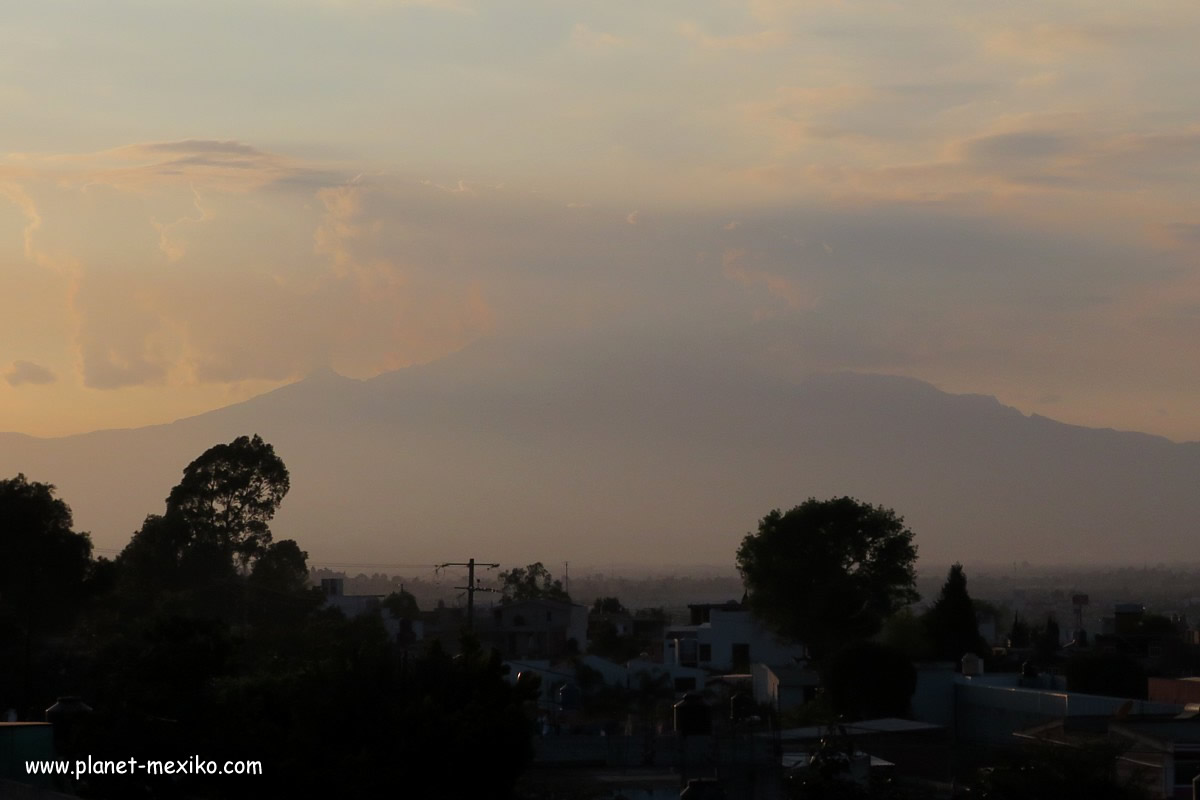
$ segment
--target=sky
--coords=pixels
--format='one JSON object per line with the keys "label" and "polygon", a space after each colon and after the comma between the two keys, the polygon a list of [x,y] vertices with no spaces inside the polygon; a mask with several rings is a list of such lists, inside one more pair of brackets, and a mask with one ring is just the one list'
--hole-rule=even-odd
{"label": "sky", "polygon": [[1195,89],[1200,10],[1193,0],[1091,1],[662,0],[650,3],[549,0],[105,0],[16,0],[0,22],[0,429],[44,436],[160,423],[239,401],[326,367],[359,379],[440,357],[490,335],[549,337],[618,327],[645,337],[753,342],[786,369],[852,370],[914,376],[953,392],[981,393],[1058,420],[1200,441],[1200,192],[1200,94]]}

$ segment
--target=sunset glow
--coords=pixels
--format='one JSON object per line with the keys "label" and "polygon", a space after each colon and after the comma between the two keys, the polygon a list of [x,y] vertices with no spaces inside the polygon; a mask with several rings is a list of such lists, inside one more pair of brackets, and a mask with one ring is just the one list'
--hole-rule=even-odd
{"label": "sunset glow", "polygon": [[1194,2],[921,3],[792,1],[623,3],[330,0],[222,2],[54,2],[8,8],[0,37],[0,429],[45,436],[158,423],[233,403],[326,367],[357,378],[439,358],[487,335],[550,336],[594,327],[632,329],[649,338],[725,328],[791,354],[787,369],[846,369],[921,377],[948,391],[992,394],[1009,405],[1069,422],[1200,440],[1200,359],[1200,95],[1194,89],[1200,12]]}

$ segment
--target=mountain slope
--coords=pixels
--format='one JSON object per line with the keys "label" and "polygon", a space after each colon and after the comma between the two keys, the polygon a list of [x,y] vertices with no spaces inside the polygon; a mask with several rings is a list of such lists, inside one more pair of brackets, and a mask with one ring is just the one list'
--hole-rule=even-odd
{"label": "mountain slope", "polygon": [[1077,427],[1023,414],[988,397],[949,395],[914,379],[862,374],[815,375],[794,382],[730,358],[665,346],[648,351],[611,344],[523,347],[492,341],[430,364],[357,381],[326,373],[227,408],[165,425],[52,439],[0,434],[0,473],[53,482],[100,547],[120,548],[147,513],[157,513],[185,465],[212,444],[255,431],[271,442],[292,471],[292,491],[272,529],[301,543],[318,561],[429,563],[474,557],[511,563],[570,560],[583,564],[643,562],[660,566],[732,562],[737,543],[768,509],[845,493],[897,509],[914,529],[923,560],[1079,562],[1194,560],[1194,495],[1200,472],[1200,447],[1146,435]]}

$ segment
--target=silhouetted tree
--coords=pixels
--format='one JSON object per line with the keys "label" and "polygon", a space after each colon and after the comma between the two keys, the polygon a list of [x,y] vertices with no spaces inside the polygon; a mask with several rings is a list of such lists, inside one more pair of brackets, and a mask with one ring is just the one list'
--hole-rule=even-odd
{"label": "silhouetted tree", "polygon": [[297,592],[307,583],[306,556],[293,541],[272,549],[269,523],[290,485],[287,469],[269,444],[256,435],[210,448],[186,467],[182,479],[167,498],[165,515],[149,515],[118,558],[118,599],[128,607],[160,607],[164,612],[231,619],[235,612],[244,617],[250,601],[245,584],[238,580],[238,567],[244,574],[253,560],[265,560],[252,584],[260,589]]}
{"label": "silhouetted tree", "polygon": [[542,598],[570,602],[570,598],[564,589],[561,580],[554,579],[542,562],[536,562],[525,567],[518,567],[499,573],[502,595],[501,602],[505,603]]}
{"label": "silhouetted tree", "polygon": [[7,616],[24,631],[35,633],[63,628],[72,620],[84,595],[85,582],[92,567],[91,553],[92,545],[88,534],[74,532],[72,514],[66,503],[54,495],[55,486],[29,481],[20,473],[16,478],[0,481],[0,616]]}
{"label": "silhouetted tree", "polygon": [[249,577],[252,584],[277,592],[292,592],[306,589],[308,585],[307,553],[301,550],[295,541],[289,539],[275,542],[267,546],[254,564]]}
{"label": "silhouetted tree", "polygon": [[596,598],[590,611],[594,614],[619,614],[628,613],[626,609],[617,597]]}
{"label": "silhouetted tree", "polygon": [[230,618],[236,601],[242,594],[237,590],[238,572],[230,552],[211,538],[198,539],[192,535],[190,527],[177,518],[149,515],[117,558],[118,576],[115,602],[128,613],[139,612],[147,617],[157,613]]}
{"label": "silhouetted tree", "polygon": [[21,473],[16,478],[0,481],[0,695],[0,704],[15,704],[27,717],[32,699],[35,652],[46,635],[66,630],[79,612],[88,589],[88,581],[94,565],[91,559],[92,544],[87,534],[74,532],[72,514],[66,503],[55,496],[55,486],[30,481]]}
{"label": "silhouetted tree", "polygon": [[636,637],[632,635],[620,635],[617,630],[616,625],[610,621],[604,621],[594,628],[588,639],[588,652],[595,655],[621,663],[634,659],[643,651],[649,647],[649,642],[643,638]]}
{"label": "silhouetted tree", "polygon": [[185,468],[182,479],[167,498],[166,518],[180,520],[197,540],[210,540],[234,554],[243,567],[262,552],[271,540],[269,523],[290,486],[289,474],[283,462],[275,453],[273,447],[256,435],[252,437],[242,436],[229,443],[213,446]]}
{"label": "silhouetted tree", "polygon": [[947,578],[935,603],[922,617],[934,658],[958,662],[965,653],[974,653],[983,657],[987,652],[987,647],[979,632],[973,603],[967,591],[966,578],[961,564],[956,563],[950,568]]}
{"label": "silhouetted tree", "polygon": [[[286,489],[286,470],[262,440],[242,438],[194,461],[163,516],[150,515],[116,562],[100,562],[83,570],[62,568],[57,574],[109,594],[85,610],[71,640],[74,647],[43,672],[83,695],[95,710],[79,749],[99,759],[164,759],[261,760],[265,774],[235,781],[197,776],[94,776],[84,796],[100,798],[386,796],[407,785],[419,793],[436,777],[437,797],[511,797],[516,778],[532,757],[530,707],[537,689],[528,681],[512,686],[500,657],[468,636],[453,659],[435,644],[423,654],[411,636],[390,637],[378,612],[347,619],[308,584],[307,556],[294,540],[271,541],[266,524]],[[70,530],[70,514],[60,500],[47,503],[50,539]],[[8,513],[0,494],[0,550],[18,540],[9,530],[22,516]],[[394,593],[384,605],[403,614],[416,614],[416,603],[408,593]],[[0,600],[9,600],[8,560],[0,557]],[[11,660],[0,657],[0,703],[9,703],[5,670]],[[64,538],[87,559],[87,537]],[[55,550],[35,550],[52,566]],[[461,770],[463,754],[469,754],[473,769]],[[32,495],[53,500],[48,486]],[[21,479],[10,488],[36,489]],[[10,641],[0,634],[0,651]]]}
{"label": "silhouetted tree", "polygon": [[1030,646],[1031,636],[1028,624],[1019,618],[1019,612],[1014,612],[1013,621],[1008,636],[1008,641],[1009,647],[1016,648],[1024,648]]}
{"label": "silhouetted tree", "polygon": [[886,620],[879,636],[879,641],[903,652],[911,661],[930,659],[932,650],[927,629],[923,619],[915,615],[909,607],[901,609]]}
{"label": "silhouetted tree", "polygon": [[396,619],[415,619],[419,614],[419,608],[415,596],[407,591],[401,590],[390,593],[381,603]]}
{"label": "silhouetted tree", "polygon": [[878,634],[884,620],[902,607],[919,599],[915,589],[913,533],[893,511],[845,497],[822,501],[811,499],[785,513],[775,510],[761,520],[757,532],[746,535],[736,555],[752,610],[783,636],[804,643],[819,661],[842,645]]}

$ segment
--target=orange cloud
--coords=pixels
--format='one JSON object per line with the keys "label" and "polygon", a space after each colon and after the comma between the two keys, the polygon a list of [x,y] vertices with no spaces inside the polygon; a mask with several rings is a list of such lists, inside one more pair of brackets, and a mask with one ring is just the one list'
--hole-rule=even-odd
{"label": "orange cloud", "polygon": [[[797,311],[809,311],[817,307],[819,299],[813,291],[799,280],[751,264],[751,254],[743,249],[725,249],[722,258],[722,273],[727,279],[749,286],[762,286],[772,295],[783,300],[790,310]],[[759,310],[758,315],[762,316],[770,312]]]}

